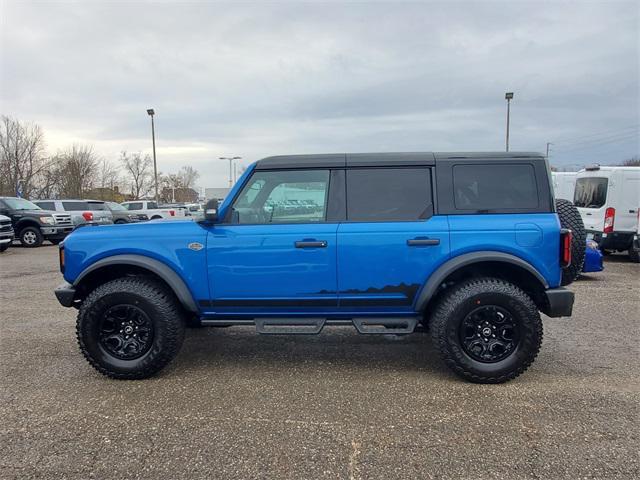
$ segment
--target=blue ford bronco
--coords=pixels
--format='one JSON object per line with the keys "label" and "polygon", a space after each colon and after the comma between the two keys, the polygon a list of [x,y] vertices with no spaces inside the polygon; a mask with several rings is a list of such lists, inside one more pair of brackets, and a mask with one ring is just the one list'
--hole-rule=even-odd
{"label": "blue ford bronco", "polygon": [[187,325],[210,326],[252,325],[263,334],[317,334],[327,325],[352,325],[362,334],[410,334],[418,327],[429,332],[443,361],[459,376],[474,382],[497,383],[515,378],[533,362],[541,346],[543,332],[540,311],[550,317],[571,316],[574,294],[560,285],[572,282],[571,254],[577,250],[556,209],[546,158],[536,153],[388,153],[278,156],[263,159],[250,166],[221,205],[210,200],[203,221],[165,221],[79,228],[60,245],[60,267],[66,282],[54,291],[62,306],[78,308],[77,335],[81,351],[92,366],[105,375],[120,379],[143,379],[159,371],[178,354]]}

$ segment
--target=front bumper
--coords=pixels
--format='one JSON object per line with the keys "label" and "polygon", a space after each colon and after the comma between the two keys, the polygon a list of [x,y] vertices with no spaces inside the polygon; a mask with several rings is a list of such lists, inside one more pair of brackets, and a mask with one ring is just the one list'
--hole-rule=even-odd
{"label": "front bumper", "polygon": [[65,282],[58,286],[54,291],[56,297],[61,305],[65,307],[69,307],[73,306],[75,297],[76,290],[72,285],[67,282]]}
{"label": "front bumper", "polygon": [[70,226],[60,227],[53,226],[51,227],[41,227],[42,234],[46,237],[63,237],[67,235],[73,231],[74,227]]}
{"label": "front bumper", "polygon": [[547,308],[542,312],[551,317],[560,317],[571,316],[574,302],[574,294],[573,292],[562,287],[550,289],[545,291]]}

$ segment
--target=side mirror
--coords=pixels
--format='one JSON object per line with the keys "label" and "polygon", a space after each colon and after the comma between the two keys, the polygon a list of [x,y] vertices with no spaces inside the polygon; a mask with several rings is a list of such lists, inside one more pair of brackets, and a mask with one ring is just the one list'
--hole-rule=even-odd
{"label": "side mirror", "polygon": [[208,222],[214,223],[218,221],[218,209],[219,205],[217,199],[211,199],[206,203],[204,215],[204,219]]}

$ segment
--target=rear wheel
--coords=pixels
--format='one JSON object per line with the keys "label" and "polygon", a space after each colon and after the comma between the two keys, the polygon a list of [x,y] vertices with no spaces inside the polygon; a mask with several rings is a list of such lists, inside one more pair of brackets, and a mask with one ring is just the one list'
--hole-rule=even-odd
{"label": "rear wheel", "polygon": [[180,309],[172,293],[163,285],[153,279],[142,277],[129,277],[114,280],[99,286],[83,301],[77,319],[77,337],[81,351],[92,366],[102,374],[118,379],[140,379],[152,376],[168,364],[178,353],[184,337],[184,320]]}
{"label": "rear wheel", "polygon": [[50,243],[54,244],[52,245],[57,245],[62,242],[62,239],[49,239]]}
{"label": "rear wheel", "polygon": [[430,321],[430,331],[435,347],[447,365],[458,375],[467,380],[478,383],[501,383],[515,378],[529,367],[539,352],[543,334],[542,323],[536,306],[529,296],[516,286],[500,279],[490,278],[471,279],[453,287],[445,294],[436,307]]}
{"label": "rear wheel", "polygon": [[629,257],[632,262],[636,263],[640,263],[640,249],[635,248],[635,246],[633,246],[629,248]]}
{"label": "rear wheel", "polygon": [[556,199],[556,208],[562,228],[566,228],[572,230],[572,238],[571,253],[572,257],[570,265],[562,269],[562,274],[561,285],[567,285],[573,282],[580,274],[584,264],[586,252],[586,234],[583,222],[579,212],[572,202],[564,199]]}
{"label": "rear wheel", "polygon": [[39,228],[34,226],[27,226],[20,231],[19,236],[20,241],[23,246],[29,248],[33,248],[41,246],[44,240],[44,238]]}
{"label": "rear wheel", "polygon": [[124,224],[129,223],[123,219],[119,219],[114,222],[116,224]]}

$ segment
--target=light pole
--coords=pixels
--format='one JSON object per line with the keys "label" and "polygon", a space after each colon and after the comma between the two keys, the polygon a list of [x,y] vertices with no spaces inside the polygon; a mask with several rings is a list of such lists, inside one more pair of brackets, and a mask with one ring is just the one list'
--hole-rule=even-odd
{"label": "light pole", "polygon": [[150,108],[152,109],[147,109],[147,114],[151,117],[152,135],[153,154],[154,170],[155,197],[156,206],[159,203],[158,190],[157,164],[156,159],[155,136],[154,119],[154,113],[155,115],[154,109]]}
{"label": "light pole", "polygon": [[505,98],[507,101],[507,109],[506,130],[506,152],[510,151],[509,150],[509,138],[510,116],[510,102],[513,98],[514,95],[513,92],[508,92],[505,94]]}
{"label": "light pole", "polygon": [[220,160],[228,160],[229,162],[229,187],[230,189],[233,185],[233,164],[234,160],[238,160],[242,158],[243,157],[237,156],[233,156],[235,157],[219,157]]}
{"label": "light pole", "polygon": [[549,157],[550,146],[554,144],[550,142],[547,142],[546,145],[546,157],[547,161]]}

